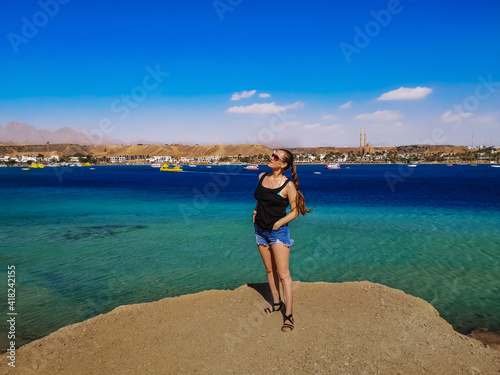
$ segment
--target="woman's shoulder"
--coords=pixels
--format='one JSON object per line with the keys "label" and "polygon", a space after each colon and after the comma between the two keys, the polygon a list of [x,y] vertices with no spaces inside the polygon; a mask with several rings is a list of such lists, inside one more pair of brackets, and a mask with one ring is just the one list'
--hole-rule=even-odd
{"label": "woman's shoulder", "polygon": [[286,189],[292,190],[296,190],[295,186],[292,180],[288,178],[287,177],[285,181],[286,185]]}
{"label": "woman's shoulder", "polygon": [[259,180],[265,175],[267,175],[267,173],[265,172],[263,172],[259,174]]}

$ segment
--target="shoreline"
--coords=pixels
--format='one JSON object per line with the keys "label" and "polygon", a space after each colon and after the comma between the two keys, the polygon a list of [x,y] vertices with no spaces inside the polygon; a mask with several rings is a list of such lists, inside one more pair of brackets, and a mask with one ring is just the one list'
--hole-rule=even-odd
{"label": "shoreline", "polygon": [[[135,164],[129,163],[126,164],[122,163],[104,163],[92,164],[88,166],[52,165],[42,164],[44,163],[37,163],[45,166],[43,167],[55,167],[59,168],[64,167],[84,167],[107,166],[151,166],[151,163],[139,163]],[[484,166],[499,165],[493,162],[473,163],[462,162],[449,164],[450,163],[426,162],[420,162],[415,166],[424,165],[455,166]],[[340,168],[341,170],[343,166],[349,166],[354,165],[358,166],[367,165],[394,166],[407,166],[412,164],[410,163],[381,163],[371,162],[359,163],[339,162]],[[261,163],[240,163],[220,164],[198,163],[192,163],[192,165],[199,166],[240,166],[255,165],[265,167],[268,163],[259,164]],[[307,163],[297,162],[296,166],[305,166],[309,165],[316,166],[325,166],[331,164],[337,164],[328,162],[320,163]],[[19,168],[28,166],[28,164],[5,165],[0,163],[0,166]],[[178,165],[182,167],[189,167],[189,164],[179,163],[181,164],[168,163],[164,163],[170,165]]]}
{"label": "shoreline", "polygon": [[[282,314],[261,315],[260,310],[268,305],[269,293],[267,284],[247,284],[232,290],[212,290],[162,299],[158,301],[117,307],[110,312],[63,328],[41,339],[32,342],[16,350],[17,371],[23,373],[51,374],[124,373],[191,373],[195,371],[212,374],[218,374],[230,370],[237,373],[259,373],[274,366],[269,356],[276,359],[274,372],[281,374],[328,373],[392,373],[419,374],[440,368],[455,374],[468,374],[474,368],[485,374],[500,370],[500,353],[476,340],[456,332],[428,302],[395,289],[366,281],[356,282],[332,283],[319,282],[311,283],[294,282],[295,296],[295,330],[290,333],[281,333]],[[7,373],[7,353],[0,357],[0,374]]]}

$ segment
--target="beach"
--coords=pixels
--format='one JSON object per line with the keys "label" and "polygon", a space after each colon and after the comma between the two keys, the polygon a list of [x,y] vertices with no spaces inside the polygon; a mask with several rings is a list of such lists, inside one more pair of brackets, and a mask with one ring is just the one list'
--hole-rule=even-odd
{"label": "beach", "polygon": [[18,349],[15,369],[9,368],[5,353],[0,359],[0,374],[180,374],[252,374],[263,373],[286,374],[450,374],[500,374],[500,353],[476,340],[455,332],[430,304],[421,299],[382,285],[364,281],[340,283],[294,283],[295,295],[294,306],[295,328],[293,332],[281,333],[282,317],[280,313],[262,316],[259,311],[268,305],[269,293],[267,284],[248,284],[233,290],[212,290],[165,299],[149,303],[121,306],[106,314],[63,328],[52,334]]}

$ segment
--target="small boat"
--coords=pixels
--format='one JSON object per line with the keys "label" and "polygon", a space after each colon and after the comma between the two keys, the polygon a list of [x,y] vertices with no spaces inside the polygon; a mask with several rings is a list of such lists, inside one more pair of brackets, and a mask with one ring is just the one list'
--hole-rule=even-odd
{"label": "small boat", "polygon": [[406,166],[411,167],[417,167],[417,164],[409,164]]}
{"label": "small boat", "polygon": [[156,168],[160,168],[161,166],[161,164],[159,163],[158,163],[151,164],[151,167]]}
{"label": "small boat", "polygon": [[491,167],[496,168],[500,168],[500,165],[496,164],[492,164],[494,165],[490,165]]}
{"label": "small boat", "polygon": [[451,163],[447,163],[446,166],[453,166],[453,164]]}
{"label": "small boat", "polygon": [[82,165],[82,166],[87,167],[91,166],[91,164],[87,162],[83,164]]}
{"label": "small boat", "polygon": [[329,164],[325,166],[325,169],[340,169],[340,164],[338,163],[334,163],[336,164]]}
{"label": "small boat", "polygon": [[207,168],[212,168],[212,166],[208,165]]}
{"label": "small boat", "polygon": [[96,170],[96,168],[90,168],[90,170]]}
{"label": "small boat", "polygon": [[244,168],[244,169],[249,170],[259,170],[259,169],[258,165],[249,165],[245,167]]}
{"label": "small boat", "polygon": [[198,165],[194,164],[189,164],[189,167],[195,167]]}
{"label": "small boat", "polygon": [[322,173],[320,172],[313,172],[314,174],[318,174],[318,175]]}
{"label": "small boat", "polygon": [[22,170],[26,170],[24,171],[30,170],[30,168],[22,168]]}
{"label": "small boat", "polygon": [[38,164],[34,163],[30,165],[29,168],[43,168],[46,167],[42,164]]}
{"label": "small boat", "polygon": [[168,164],[164,164],[164,165],[160,167],[160,171],[178,172],[183,171],[179,166],[169,166]]}

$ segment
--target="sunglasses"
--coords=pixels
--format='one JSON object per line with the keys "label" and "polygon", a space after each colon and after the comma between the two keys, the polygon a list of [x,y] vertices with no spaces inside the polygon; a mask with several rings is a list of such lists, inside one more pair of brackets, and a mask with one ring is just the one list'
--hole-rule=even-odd
{"label": "sunglasses", "polygon": [[271,160],[275,162],[282,161],[278,155],[274,153],[271,156]]}

